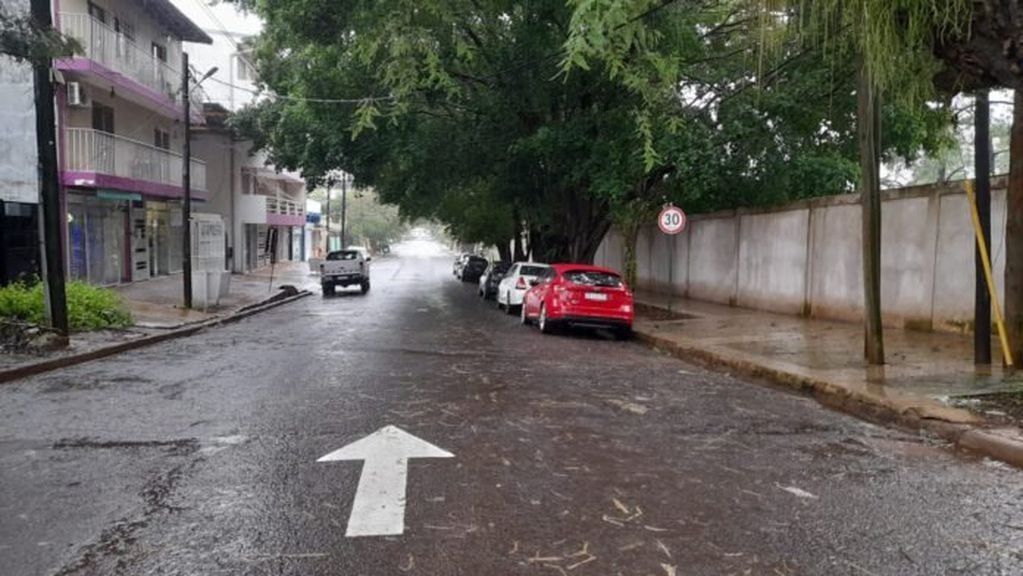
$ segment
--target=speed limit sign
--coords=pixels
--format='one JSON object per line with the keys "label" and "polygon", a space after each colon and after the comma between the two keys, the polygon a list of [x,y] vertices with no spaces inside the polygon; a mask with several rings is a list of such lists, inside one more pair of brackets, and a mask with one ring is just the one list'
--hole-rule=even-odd
{"label": "speed limit sign", "polygon": [[658,217],[658,226],[663,233],[670,235],[675,235],[681,233],[686,228],[687,219],[683,210],[673,205],[668,205],[662,209]]}

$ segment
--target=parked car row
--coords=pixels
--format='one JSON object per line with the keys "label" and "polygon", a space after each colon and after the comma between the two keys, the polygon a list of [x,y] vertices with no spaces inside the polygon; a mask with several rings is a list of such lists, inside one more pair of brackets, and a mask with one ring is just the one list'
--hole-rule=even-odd
{"label": "parked car row", "polygon": [[499,261],[488,262],[481,257],[465,253],[455,261],[454,275],[464,282],[477,281],[477,295],[484,300],[495,299],[498,308],[511,315],[517,313],[523,325],[536,324],[542,333],[548,334],[563,327],[610,329],[620,338],[630,337],[634,316],[633,295],[620,275],[612,269],[585,264],[550,264],[527,262],[510,263]]}

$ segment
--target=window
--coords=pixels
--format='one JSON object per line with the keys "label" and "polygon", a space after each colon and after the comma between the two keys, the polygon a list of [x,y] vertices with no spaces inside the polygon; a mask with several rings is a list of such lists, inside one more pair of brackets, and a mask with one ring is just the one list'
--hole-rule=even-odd
{"label": "window", "polygon": [[114,109],[94,102],[92,109],[92,129],[112,134],[114,133]]}
{"label": "window", "polygon": [[567,281],[577,285],[607,287],[622,287],[622,280],[618,275],[608,272],[589,270],[573,270],[565,273],[564,276]]}
{"label": "window", "polygon": [[157,127],[154,131],[154,146],[161,149],[170,150],[170,135],[168,131],[163,130]]}
{"label": "window", "polygon": [[331,252],[327,255],[326,259],[327,261],[356,260],[359,258],[359,252],[354,250],[349,251],[341,251]]}
{"label": "window", "polygon": [[154,57],[162,62],[167,63],[167,49],[164,45],[153,42],[152,45],[152,53]]}
{"label": "window", "polygon": [[244,54],[237,54],[235,57],[236,61],[237,79],[244,81],[255,81],[255,71]]}
{"label": "window", "polygon": [[537,277],[545,273],[545,271],[549,269],[545,266],[540,266],[522,265],[518,273],[524,276],[528,276]]}
{"label": "window", "polygon": [[107,16],[106,10],[102,7],[95,3],[91,1],[87,3],[88,11],[88,15],[102,23],[107,23]]}

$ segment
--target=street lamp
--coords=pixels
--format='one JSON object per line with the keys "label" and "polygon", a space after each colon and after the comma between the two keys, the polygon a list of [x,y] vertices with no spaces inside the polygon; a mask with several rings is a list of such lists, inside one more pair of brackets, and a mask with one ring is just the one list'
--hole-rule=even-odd
{"label": "street lamp", "polygon": [[[191,130],[190,105],[190,76],[189,57],[187,53],[182,53],[182,84],[181,88],[184,114],[184,132],[182,177],[183,191],[183,256],[183,291],[184,307],[189,310],[192,306],[191,234],[190,218],[191,214],[190,146]],[[212,67],[195,83],[196,87],[218,71],[218,67]]]}

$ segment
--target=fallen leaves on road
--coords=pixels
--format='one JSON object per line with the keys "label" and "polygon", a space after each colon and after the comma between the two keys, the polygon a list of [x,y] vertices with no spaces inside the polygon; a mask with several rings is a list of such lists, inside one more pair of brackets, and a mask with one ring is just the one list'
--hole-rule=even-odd
{"label": "fallen leaves on road", "polygon": [[794,486],[783,486],[779,484],[775,484],[778,488],[800,498],[813,499],[818,499],[818,496]]}

